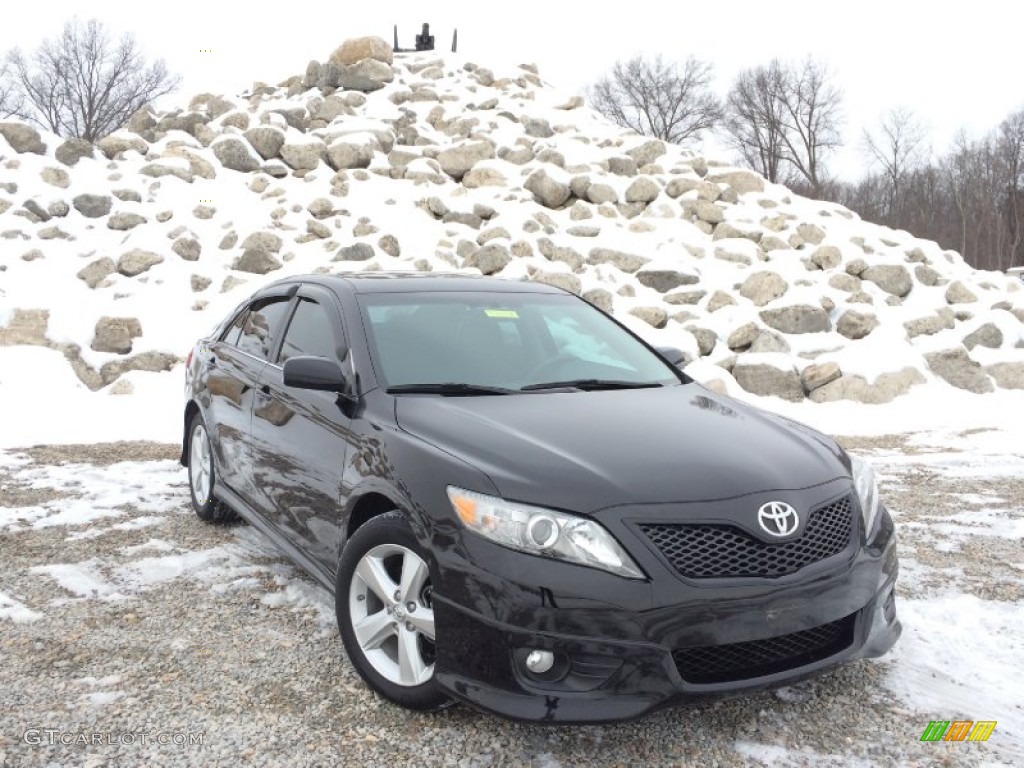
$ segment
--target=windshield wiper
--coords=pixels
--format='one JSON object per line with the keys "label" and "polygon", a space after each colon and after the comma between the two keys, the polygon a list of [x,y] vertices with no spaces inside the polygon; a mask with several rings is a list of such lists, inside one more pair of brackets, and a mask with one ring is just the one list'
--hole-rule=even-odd
{"label": "windshield wiper", "polygon": [[547,389],[571,388],[588,391],[593,390],[606,390],[662,387],[663,384],[656,382],[637,382],[633,381],[586,378],[548,382],[533,384],[522,387],[519,391],[529,391]]}
{"label": "windshield wiper", "polygon": [[407,384],[390,387],[385,391],[390,394],[436,394],[444,396],[464,396],[505,395],[510,394],[515,391],[505,388],[464,383],[448,382],[444,383]]}

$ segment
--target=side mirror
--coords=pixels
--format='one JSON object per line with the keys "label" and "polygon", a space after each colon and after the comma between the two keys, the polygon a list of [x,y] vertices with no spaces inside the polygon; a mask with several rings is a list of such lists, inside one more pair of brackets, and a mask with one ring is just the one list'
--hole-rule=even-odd
{"label": "side mirror", "polygon": [[667,346],[659,346],[654,349],[668,362],[678,368],[686,362],[686,358],[684,352],[678,348]]}
{"label": "side mirror", "polygon": [[320,357],[306,356],[296,356],[286,360],[283,367],[283,382],[285,386],[340,393],[344,393],[347,388],[347,382],[344,374],[339,364],[335,361]]}

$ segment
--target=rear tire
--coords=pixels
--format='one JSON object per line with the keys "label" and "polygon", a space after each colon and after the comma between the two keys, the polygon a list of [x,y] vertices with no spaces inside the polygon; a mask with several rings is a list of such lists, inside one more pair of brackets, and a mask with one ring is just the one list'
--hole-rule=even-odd
{"label": "rear tire", "polygon": [[215,497],[212,492],[216,477],[213,455],[212,445],[201,414],[197,412],[190,423],[188,453],[188,469],[192,506],[197,516],[204,521],[212,523],[227,523],[237,520],[237,515],[226,505]]}
{"label": "rear tire", "polygon": [[358,529],[345,546],[340,562],[336,581],[335,600],[339,630],[349,658],[356,670],[372,689],[385,698],[405,708],[416,710],[439,710],[453,703],[434,681],[435,635],[431,595],[431,578],[427,560],[408,522],[399,511],[391,511],[370,519]]}

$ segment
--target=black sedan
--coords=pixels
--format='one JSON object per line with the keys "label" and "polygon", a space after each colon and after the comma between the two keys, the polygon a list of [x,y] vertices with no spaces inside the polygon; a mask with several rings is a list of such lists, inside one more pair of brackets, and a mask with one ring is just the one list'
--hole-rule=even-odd
{"label": "black sedan", "polygon": [[274,282],[245,301],[188,355],[182,462],[188,467],[194,511],[208,522],[244,517],[334,594],[339,630],[353,666],[375,691],[406,708],[436,709],[458,699],[506,717],[564,722],[605,721],[632,717],[673,702],[783,684],[854,659],[882,656],[901,634],[893,603],[897,564],[894,529],[869,467],[806,426],[710,392],[679,371],[672,351],[653,349],[611,317],[574,295],[544,285],[475,277],[383,274],[298,276]]}

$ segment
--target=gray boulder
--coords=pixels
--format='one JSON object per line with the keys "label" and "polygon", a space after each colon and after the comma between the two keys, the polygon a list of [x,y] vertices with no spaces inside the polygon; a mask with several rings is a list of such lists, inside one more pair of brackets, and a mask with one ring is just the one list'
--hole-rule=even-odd
{"label": "gray boulder", "polygon": [[373,59],[365,59],[357,63],[341,67],[337,74],[337,87],[347,90],[360,91],[365,93],[378,90],[394,80],[394,71],[389,64]]}
{"label": "gray boulder", "polygon": [[90,158],[94,157],[94,147],[90,142],[83,139],[75,138],[69,138],[62,143],[55,151],[55,157],[57,161],[67,166],[74,166],[77,162],[83,158]]}
{"label": "gray boulder", "polygon": [[495,158],[494,147],[489,141],[474,141],[462,143],[441,151],[436,158],[438,163],[443,171],[457,181],[461,179],[478,161]]}
{"label": "gray boulder", "polygon": [[363,168],[368,168],[373,159],[374,149],[369,143],[360,143],[341,141],[336,141],[327,148],[326,154],[328,163],[334,170],[341,170]]}
{"label": "gray boulder", "polygon": [[[340,46],[331,53],[328,60],[340,66],[351,65],[367,59],[375,60],[389,65],[393,64],[393,50],[391,45],[381,37],[375,36],[364,36],[346,39]],[[310,76],[307,67],[307,78]]]}
{"label": "gray boulder", "polygon": [[838,378],[809,392],[809,398],[817,403],[847,400],[869,404],[880,404],[889,402],[908,391],[915,385],[925,383],[925,379],[917,369],[906,367],[897,372],[881,374],[870,385],[863,376],[843,374]]}
{"label": "gray boulder", "polygon": [[252,172],[259,169],[260,163],[247,142],[237,137],[228,136],[223,137],[212,143],[211,148],[218,161],[225,168],[241,172]]}
{"label": "gray boulder", "polygon": [[636,160],[631,157],[625,156],[614,156],[607,159],[608,168],[609,172],[617,175],[628,176],[635,176],[638,168]]}
{"label": "gray boulder", "polygon": [[581,294],[582,288],[580,278],[573,274],[562,272],[537,271],[530,277],[530,281],[546,284],[566,290],[577,295]]}
{"label": "gray boulder", "polygon": [[948,304],[972,303],[977,301],[978,297],[960,281],[955,281],[949,285],[946,291],[945,297]]}
{"label": "gray boulder", "polygon": [[[285,141],[285,135],[283,131],[276,127],[268,125],[261,125],[245,131],[244,137],[263,160],[269,160],[279,157],[281,149]],[[217,143],[213,145],[215,153],[223,165],[232,169],[245,171],[254,170],[253,163],[258,167],[259,163],[246,149],[243,143],[239,141],[234,145],[220,150],[231,159],[231,163],[244,167],[234,167],[227,165],[221,155],[217,153]]]}
{"label": "gray boulder", "polygon": [[97,145],[101,152],[109,159],[116,159],[122,152],[135,151],[144,156],[148,151],[150,145],[139,135],[123,133],[115,133],[100,139]]}
{"label": "gray boulder", "polygon": [[618,196],[616,191],[612,186],[602,183],[591,183],[586,190],[586,197],[592,204],[599,205],[606,203],[611,203],[613,204],[618,202]]}
{"label": "gray boulder", "polygon": [[716,290],[709,299],[706,308],[707,312],[712,313],[726,306],[735,306],[737,303],[735,299],[725,291],[720,290]]}
{"label": "gray boulder", "polygon": [[650,306],[642,306],[630,309],[629,313],[657,329],[663,328],[667,325],[668,317],[667,311],[663,308]]}
{"label": "gray boulder", "polygon": [[1024,362],[1005,362],[1003,363],[997,363],[986,367],[986,371],[995,381],[997,386],[1006,389],[1024,389]]}
{"label": "gray boulder", "polygon": [[964,338],[963,343],[966,348],[970,350],[979,345],[988,348],[998,348],[1002,346],[1004,339],[1003,334],[999,327],[993,323],[986,323],[975,330]]}
{"label": "gray boulder", "polygon": [[753,192],[764,192],[764,179],[753,171],[739,170],[716,172],[710,169],[705,180],[716,183],[726,183],[738,195]]}
{"label": "gray boulder", "polygon": [[102,257],[91,262],[77,273],[77,277],[85,282],[89,288],[94,288],[105,278],[116,271],[116,266],[113,260],[109,257]]}
{"label": "gray boulder", "polygon": [[546,119],[538,118],[527,118],[522,123],[524,133],[528,136],[538,138],[548,138],[554,135],[554,132]]}
{"label": "gray boulder", "polygon": [[791,401],[798,402],[804,399],[804,389],[800,375],[794,367],[784,370],[771,365],[744,360],[742,355],[733,368],[732,373],[738,384],[745,390],[753,394],[765,396],[776,396]]}
{"label": "gray boulder", "polygon": [[633,273],[640,269],[643,265],[649,262],[648,258],[634,254],[606,248],[591,248],[586,261],[591,265],[610,264],[625,272]]}
{"label": "gray boulder", "polygon": [[810,260],[818,269],[825,270],[833,269],[839,266],[842,260],[842,255],[840,249],[834,246],[819,246],[811,255]]}
{"label": "gray boulder", "polygon": [[332,261],[366,261],[370,259],[374,256],[374,250],[371,244],[360,242],[340,248],[336,255],[333,257]]}
{"label": "gray boulder", "polygon": [[242,241],[241,246],[243,250],[256,249],[261,249],[271,253],[278,253],[283,245],[283,239],[278,235],[270,232],[258,231],[250,234]]}
{"label": "gray boulder", "polygon": [[638,168],[654,163],[657,159],[666,154],[667,150],[664,142],[656,139],[652,139],[641,144],[627,151],[626,154],[635,161]]}
{"label": "gray boulder", "polygon": [[163,256],[139,249],[133,249],[120,257],[117,263],[117,271],[121,274],[130,277],[136,276],[149,270],[151,267],[164,261]]}
{"label": "gray boulder", "polygon": [[267,250],[260,247],[247,248],[242,255],[236,258],[232,264],[232,269],[239,271],[255,274],[264,275],[274,270],[281,268],[282,263]]}
{"label": "gray boulder", "polygon": [[907,321],[903,324],[909,338],[913,338],[922,335],[931,335],[943,330],[955,328],[955,320],[954,313],[946,306],[940,310],[934,315]]}
{"label": "gray boulder", "polygon": [[935,286],[944,284],[945,281],[940,272],[929,266],[924,264],[920,264],[915,267],[914,273],[920,283],[926,286]]}
{"label": "gray boulder", "polygon": [[90,345],[93,350],[100,352],[123,354],[131,353],[132,345],[132,339],[142,334],[140,322],[136,318],[114,317],[103,316],[97,320],[94,331],[94,337]]}
{"label": "gray boulder", "polygon": [[829,362],[821,364],[813,364],[806,367],[801,374],[801,380],[805,390],[809,393],[840,378],[842,374],[841,370],[838,364],[834,362]]}
{"label": "gray boulder", "polygon": [[699,283],[699,275],[687,271],[666,269],[642,269],[636,272],[636,277],[639,283],[661,293],[665,293],[681,286]]}
{"label": "gray boulder", "polygon": [[754,353],[791,353],[791,348],[788,342],[779,334],[775,332],[766,330],[761,330],[747,351]]}
{"label": "gray boulder", "polygon": [[902,298],[909,294],[913,286],[913,281],[909,272],[904,265],[877,265],[869,267],[860,274],[861,279],[873,282],[886,292]]}
{"label": "gray boulder", "polygon": [[624,199],[626,203],[637,202],[648,203],[656,199],[661,189],[657,183],[649,177],[642,176],[635,179],[627,188],[624,194]]}
{"label": "gray boulder", "polygon": [[796,305],[792,306],[760,311],[760,317],[769,326],[784,333],[795,334],[821,332],[831,330],[831,324],[827,313],[820,307],[809,305]]}
{"label": "gray boulder", "polygon": [[587,291],[583,294],[583,298],[590,303],[607,313],[613,312],[613,296],[610,291],[602,288],[596,288]]}
{"label": "gray boulder", "polygon": [[65,189],[70,186],[70,176],[66,170],[60,168],[50,167],[45,167],[40,174],[41,178],[44,182],[59,188]]}
{"label": "gray boulder", "polygon": [[802,223],[797,228],[797,233],[804,242],[814,245],[820,244],[825,239],[825,231],[816,225],[808,223]]}
{"label": "gray boulder", "polygon": [[463,266],[476,268],[486,275],[490,275],[498,272],[510,263],[512,258],[507,247],[502,244],[492,242],[477,249],[466,257]]}
{"label": "gray boulder", "polygon": [[201,244],[197,239],[189,237],[179,237],[172,245],[172,251],[182,259],[188,261],[197,261],[201,253]]}
{"label": "gray boulder", "polygon": [[46,146],[42,141],[40,134],[35,128],[20,122],[0,122],[0,136],[4,137],[13,150],[18,153],[46,154]]}
{"label": "gray boulder", "polygon": [[842,335],[852,340],[862,339],[872,332],[879,324],[878,320],[873,314],[862,313],[852,310],[848,310],[841,316],[837,322],[836,330]]}
{"label": "gray boulder", "polygon": [[119,212],[109,217],[107,221],[107,227],[112,230],[125,231],[129,230],[141,224],[145,224],[147,220],[144,216],[131,212]]}
{"label": "gray boulder", "polygon": [[760,330],[758,326],[753,322],[749,322],[732,331],[729,335],[726,343],[729,349],[735,351],[741,351],[749,348],[759,336]]}
{"label": "gray boulder", "polygon": [[112,198],[107,195],[85,194],[74,196],[72,203],[75,209],[81,214],[89,218],[100,218],[109,214],[112,207]]}
{"label": "gray boulder", "polygon": [[925,354],[925,358],[932,372],[953,386],[976,393],[987,393],[993,391],[994,387],[991,380],[979,364],[970,358],[966,349],[962,347]]}
{"label": "gray boulder", "polygon": [[326,146],[320,141],[312,141],[294,144],[286,143],[282,145],[280,152],[282,159],[292,168],[296,170],[314,170],[326,155]]}
{"label": "gray boulder", "polygon": [[549,177],[544,169],[538,169],[529,176],[524,184],[524,188],[534,194],[538,201],[547,207],[553,209],[561,206],[571,197],[571,190],[570,185]]}
{"label": "gray boulder", "polygon": [[780,276],[774,272],[768,271],[762,271],[750,275],[741,286],[739,291],[740,295],[749,300],[757,306],[763,306],[771,301],[784,295],[788,288],[788,283]]}

